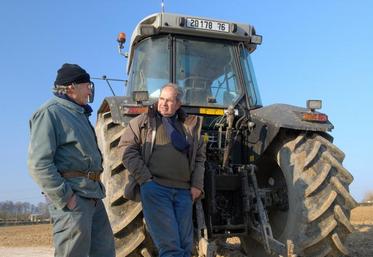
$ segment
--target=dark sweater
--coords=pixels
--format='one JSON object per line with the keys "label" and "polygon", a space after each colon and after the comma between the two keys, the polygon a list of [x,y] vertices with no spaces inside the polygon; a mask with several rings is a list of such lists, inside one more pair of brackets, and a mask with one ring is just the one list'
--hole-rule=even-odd
{"label": "dark sweater", "polygon": [[[148,165],[150,171],[151,171],[154,181],[162,185],[170,187],[189,189],[190,188],[191,172],[189,166],[189,161],[186,153],[183,153],[175,149],[175,148],[172,144],[160,119],[157,116],[157,125],[155,142],[152,155],[151,156]],[[180,132],[182,132],[182,124],[178,121],[176,125]]]}

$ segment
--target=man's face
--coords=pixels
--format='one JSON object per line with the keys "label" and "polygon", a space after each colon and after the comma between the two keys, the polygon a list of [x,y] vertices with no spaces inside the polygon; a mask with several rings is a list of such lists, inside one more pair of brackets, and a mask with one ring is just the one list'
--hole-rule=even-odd
{"label": "man's face", "polygon": [[165,87],[162,91],[159,98],[158,103],[158,111],[161,115],[165,117],[169,117],[173,116],[180,107],[181,103],[176,99],[177,93],[175,89],[171,87]]}
{"label": "man's face", "polygon": [[68,96],[73,100],[80,105],[85,105],[88,103],[89,99],[92,95],[92,89],[91,91],[92,86],[91,83],[82,83],[78,84],[72,85],[68,87]]}

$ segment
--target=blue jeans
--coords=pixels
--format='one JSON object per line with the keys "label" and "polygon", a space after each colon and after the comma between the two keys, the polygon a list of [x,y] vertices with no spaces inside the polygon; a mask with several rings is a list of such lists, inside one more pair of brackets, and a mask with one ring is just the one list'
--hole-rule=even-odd
{"label": "blue jeans", "polygon": [[77,202],[76,207],[72,210],[70,210],[66,207],[62,209],[56,208],[51,202],[49,205],[49,210],[53,223],[53,232],[55,252],[55,257],[104,257],[115,257],[115,251],[114,240],[112,231],[105,208],[101,200],[94,201],[94,200],[81,197],[76,195]]}
{"label": "blue jeans", "polygon": [[191,194],[189,189],[181,189],[162,186],[153,181],[142,184],[140,189],[143,211],[149,232],[159,252],[159,257],[190,257],[192,252],[193,242],[192,206],[192,201]]}

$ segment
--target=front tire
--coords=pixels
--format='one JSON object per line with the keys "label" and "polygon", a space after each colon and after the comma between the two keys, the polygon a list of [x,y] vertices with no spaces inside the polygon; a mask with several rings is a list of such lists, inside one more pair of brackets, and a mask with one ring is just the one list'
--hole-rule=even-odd
{"label": "front tire", "polygon": [[[117,147],[125,127],[119,124],[114,123],[110,111],[103,113],[99,113],[98,120],[96,126],[97,141],[103,157],[103,166],[104,170],[101,176],[101,179],[106,189],[106,196],[104,202],[112,228],[115,240],[116,254],[117,257],[133,256],[146,256],[150,254],[152,250],[152,245],[151,240],[146,231],[143,221],[142,208],[141,203],[127,200],[123,196],[124,186],[128,179],[128,173],[122,163],[122,154],[119,148]],[[132,117],[124,117],[127,124]]]}

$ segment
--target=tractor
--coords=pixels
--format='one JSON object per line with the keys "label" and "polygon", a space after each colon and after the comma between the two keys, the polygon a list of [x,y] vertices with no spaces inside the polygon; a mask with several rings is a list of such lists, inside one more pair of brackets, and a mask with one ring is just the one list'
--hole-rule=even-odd
{"label": "tractor", "polygon": [[122,162],[122,153],[118,147],[121,135],[131,119],[148,110],[157,100],[162,86],[169,82],[176,83],[184,92],[182,107],[187,114],[203,116],[202,137],[206,145],[206,156],[204,185],[205,197],[194,205],[194,216],[196,256],[215,256],[217,249],[229,238],[239,238],[241,251],[245,255],[256,257],[271,256],[305,256],[309,257],[344,256],[349,253],[344,243],[347,235],[354,230],[349,220],[351,210],[357,204],[349,192],[349,185],[354,178],[343,166],[344,153],[333,144],[333,137],[328,133],[334,128],[326,114],[320,112],[321,100],[308,100],[305,108],[284,104],[262,105],[259,90],[250,56],[262,42],[262,36],[256,34],[254,26],[229,21],[161,12],[149,16],[140,21],[133,32],[128,53],[122,53],[125,35],[121,33],[118,40],[120,52],[128,58],[127,65],[126,96],[113,96],[105,98],[98,111],[96,130],[98,143],[103,155],[104,172],[101,177],[107,192],[105,203],[115,238],[117,256],[156,256],[156,250],[147,231],[142,212],[141,202],[130,201],[123,197],[124,184],[128,179],[128,172]]}

